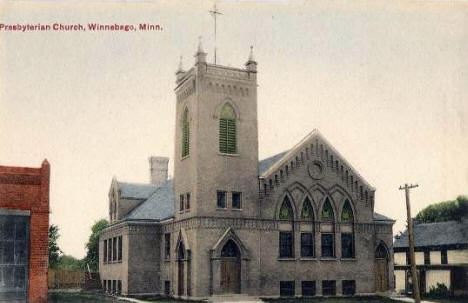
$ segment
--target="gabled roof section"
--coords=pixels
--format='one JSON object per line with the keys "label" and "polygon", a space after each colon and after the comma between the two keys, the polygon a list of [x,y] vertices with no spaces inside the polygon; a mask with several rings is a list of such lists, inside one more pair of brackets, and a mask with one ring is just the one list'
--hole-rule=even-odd
{"label": "gabled roof section", "polygon": [[[432,223],[422,223],[414,225],[414,237],[415,247],[435,246],[442,245],[468,244],[468,220],[465,220],[459,221],[452,221]],[[408,233],[406,231],[396,239],[394,243],[394,248],[404,248],[408,247]]]}
{"label": "gabled roof section", "polygon": [[128,199],[143,200],[147,199],[158,189],[158,185],[149,184],[135,183],[117,182],[118,189],[120,190],[121,195],[120,197],[124,199]]}
{"label": "gabled roof section", "polygon": [[267,195],[276,187],[286,180],[283,176],[293,172],[296,168],[306,164],[309,161],[319,160],[328,170],[335,172],[340,175],[344,187],[357,194],[363,200],[374,202],[374,194],[375,188],[366,181],[357,171],[325,138],[316,128],[290,150],[283,154],[279,154],[270,158],[264,160],[271,160],[267,168],[260,173],[261,186],[263,186],[262,195]]}
{"label": "gabled roof section", "polygon": [[258,169],[260,177],[264,172],[265,172],[273,165],[285,155],[288,151],[285,151],[280,153],[264,159],[258,162]]}
{"label": "gabled roof section", "polygon": [[122,219],[124,220],[154,220],[161,221],[173,217],[174,213],[174,205],[173,184],[172,180],[168,180],[164,185],[160,187],[156,187],[156,190],[148,198],[135,208]]}

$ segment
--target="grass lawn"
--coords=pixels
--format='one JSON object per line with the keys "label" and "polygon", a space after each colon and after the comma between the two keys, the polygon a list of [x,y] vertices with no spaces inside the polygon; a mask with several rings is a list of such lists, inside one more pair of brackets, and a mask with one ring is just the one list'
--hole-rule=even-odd
{"label": "grass lawn", "polygon": [[439,299],[427,298],[423,298],[423,300],[427,300],[432,302],[445,303],[466,303],[468,302],[468,298],[466,297],[460,297],[462,298],[457,298]]}
{"label": "grass lawn", "polygon": [[[390,303],[399,302],[390,299],[376,296],[377,297],[364,297],[342,298],[325,298],[289,299],[266,299],[265,302],[270,303]],[[86,293],[50,293],[48,303],[98,303],[102,302],[107,303],[122,303],[125,301],[120,301],[114,298],[100,294]],[[193,301],[186,301],[164,298],[155,298],[151,299],[145,299],[145,301],[160,303],[188,303],[186,302],[197,303]],[[466,301],[437,301],[443,303],[456,303],[467,302]]]}
{"label": "grass lawn", "polygon": [[375,296],[369,297],[365,297],[340,298],[310,298],[304,299],[306,298],[296,299],[282,299],[264,300],[265,302],[274,303],[356,303],[386,303],[401,302],[382,297]]}

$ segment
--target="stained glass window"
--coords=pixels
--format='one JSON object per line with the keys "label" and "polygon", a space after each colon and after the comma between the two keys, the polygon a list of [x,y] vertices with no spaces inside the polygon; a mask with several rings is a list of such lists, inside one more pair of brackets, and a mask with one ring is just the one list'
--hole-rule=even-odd
{"label": "stained glass window", "polygon": [[347,200],[346,200],[342,210],[341,219],[342,222],[350,222],[354,221],[354,217],[352,209],[349,201]]}
{"label": "stained glass window", "polygon": [[314,217],[312,206],[310,201],[309,198],[306,198],[304,202],[301,214],[301,219],[304,220],[308,220],[313,221]]}
{"label": "stained glass window", "polygon": [[290,201],[288,197],[285,197],[285,198],[282,205],[281,206],[279,214],[279,219],[282,220],[292,220],[293,218],[293,211],[291,206]]}
{"label": "stained glass window", "polygon": [[327,198],[323,207],[321,217],[322,221],[333,221],[334,219],[334,215],[332,207],[328,198]]}

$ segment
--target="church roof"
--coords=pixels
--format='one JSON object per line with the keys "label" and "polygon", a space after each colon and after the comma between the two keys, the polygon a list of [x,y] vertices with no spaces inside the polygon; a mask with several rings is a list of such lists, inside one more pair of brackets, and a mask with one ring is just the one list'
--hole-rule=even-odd
{"label": "church roof", "polygon": [[396,221],[390,218],[375,212],[374,212],[373,216],[373,220],[376,221],[391,221],[393,222]]}
{"label": "church roof", "polygon": [[288,151],[284,151],[284,152],[279,153],[270,157],[264,159],[260,161],[259,160],[258,167],[260,177],[264,172],[265,172],[273,165],[285,155]]}
{"label": "church roof", "polygon": [[[156,188],[148,198],[129,213],[122,219],[126,220],[156,220],[161,221],[170,218],[174,215],[174,207],[173,184],[172,180],[168,180],[163,186],[158,187],[153,185]],[[143,191],[147,189],[144,187]]]}
{"label": "church roof", "polygon": [[[451,221],[431,223],[422,223],[414,225],[414,231],[415,247],[462,244],[468,244],[468,220],[459,221]],[[408,247],[408,233],[406,231],[396,239],[394,243],[394,248],[404,248]]]}
{"label": "church roof", "polygon": [[158,188],[158,186],[156,185],[150,184],[134,183],[118,182],[118,187],[120,191],[121,195],[121,198],[128,199],[146,199],[150,197]]}

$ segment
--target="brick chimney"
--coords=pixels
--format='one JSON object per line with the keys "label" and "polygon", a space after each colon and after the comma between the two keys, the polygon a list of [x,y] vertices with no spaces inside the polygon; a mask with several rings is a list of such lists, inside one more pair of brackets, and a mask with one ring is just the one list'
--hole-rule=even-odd
{"label": "brick chimney", "polygon": [[168,166],[169,158],[165,157],[161,157],[151,156],[150,158],[149,156],[150,172],[150,180],[151,184],[157,185],[160,186],[164,184],[167,180],[168,178]]}

